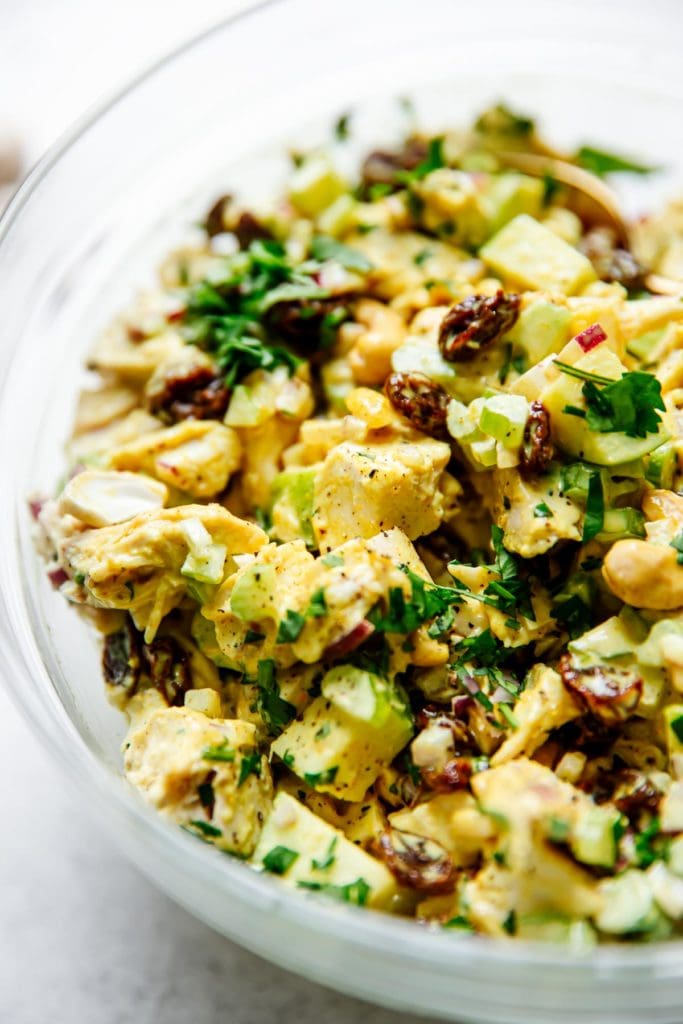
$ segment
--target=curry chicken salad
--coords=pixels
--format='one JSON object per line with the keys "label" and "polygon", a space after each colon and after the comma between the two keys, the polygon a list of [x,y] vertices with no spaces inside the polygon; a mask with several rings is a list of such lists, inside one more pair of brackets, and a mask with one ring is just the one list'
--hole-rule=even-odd
{"label": "curry chicken salad", "polygon": [[127,779],[167,820],[295,888],[418,919],[432,927],[571,943],[675,937],[683,928],[683,346],[683,205],[625,226],[603,175],[650,170],[592,147],[560,155],[540,138],[532,121],[499,106],[484,113],[471,128],[430,138],[413,131],[398,148],[369,153],[354,181],[340,174],[334,159],[353,125],[342,117],[330,149],[295,155],[288,185],[266,210],[225,195],[212,206],[196,242],[167,256],[154,291],[146,293],[101,336],[88,361],[97,383],[79,397],[66,482],[56,497],[32,503],[51,579],[69,601],[88,607],[102,632],[106,693],[130,720],[122,754]]}

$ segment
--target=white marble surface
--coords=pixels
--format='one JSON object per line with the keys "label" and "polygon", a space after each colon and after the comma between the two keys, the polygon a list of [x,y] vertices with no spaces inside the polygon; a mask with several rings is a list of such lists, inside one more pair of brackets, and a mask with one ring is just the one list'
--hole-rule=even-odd
{"label": "white marble surface", "polygon": [[[30,730],[0,688],[0,1024],[204,1024],[269,1024],[274,1020],[302,1024],[347,1024],[361,1017],[369,1024],[409,1024],[413,1020],[338,996],[267,965],[210,931],[158,892],[125,861],[69,791],[67,783],[31,735]],[[11,120],[24,137],[27,162],[34,162],[53,138],[99,96],[179,40],[244,4],[223,0],[116,0],[115,5],[101,0],[0,0],[0,124]]]}

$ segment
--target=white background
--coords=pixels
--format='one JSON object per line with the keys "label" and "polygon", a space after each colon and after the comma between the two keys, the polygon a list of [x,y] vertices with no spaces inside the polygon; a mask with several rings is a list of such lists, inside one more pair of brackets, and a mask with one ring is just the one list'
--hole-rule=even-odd
{"label": "white background", "polygon": [[[364,1006],[297,979],[247,954],[191,918],[158,892],[123,860],[111,842],[91,823],[87,807],[79,805],[0,688],[0,1024],[257,1024],[349,1024],[362,1016],[365,1024],[411,1024],[413,1019]],[[102,95],[191,34],[246,4],[221,0],[0,0],[0,123],[11,121],[24,139],[27,163],[33,163],[56,136]]]}

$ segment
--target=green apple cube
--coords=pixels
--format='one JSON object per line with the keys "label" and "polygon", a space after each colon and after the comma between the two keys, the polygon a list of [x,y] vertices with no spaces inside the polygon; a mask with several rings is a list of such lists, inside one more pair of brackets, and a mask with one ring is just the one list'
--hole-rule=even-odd
{"label": "green apple cube", "polygon": [[448,385],[455,381],[457,377],[455,369],[444,360],[436,346],[429,343],[415,340],[409,340],[395,350],[391,360],[393,370],[397,372],[420,372],[448,389]]}
{"label": "green apple cube", "polygon": [[492,270],[503,278],[527,289],[559,292],[568,295],[576,294],[587,284],[595,280],[596,275],[591,263],[586,257],[545,226],[526,214],[521,214],[507,224],[480,249],[480,256]]}
{"label": "green apple cube", "polygon": [[504,339],[524,351],[529,366],[533,366],[551,354],[559,352],[567,342],[573,313],[567,308],[542,300],[533,303],[522,310],[517,321]]}
{"label": "green apple cube", "polygon": [[230,607],[234,615],[243,621],[257,621],[274,616],[273,599],[276,583],[275,571],[272,565],[266,564],[258,564],[248,566],[240,571],[233,587],[230,600]]}
{"label": "green apple cube", "polygon": [[289,194],[292,203],[306,215],[314,217],[330,206],[338,198],[347,191],[347,184],[337,172],[328,156],[324,154],[314,154],[306,159],[294,172],[290,181]]}

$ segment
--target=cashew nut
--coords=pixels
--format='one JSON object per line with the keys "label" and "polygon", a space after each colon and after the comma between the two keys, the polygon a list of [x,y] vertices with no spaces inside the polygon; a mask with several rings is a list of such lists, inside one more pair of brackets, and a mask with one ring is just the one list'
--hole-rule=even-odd
{"label": "cashew nut", "polygon": [[349,355],[349,362],[356,382],[364,385],[382,384],[391,371],[391,357],[395,349],[402,345],[406,332],[405,323],[395,311],[383,303],[368,299],[362,299],[357,303],[354,314],[355,321],[363,328],[355,337],[355,341]]}

